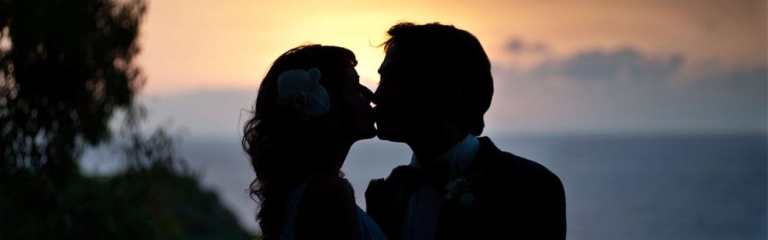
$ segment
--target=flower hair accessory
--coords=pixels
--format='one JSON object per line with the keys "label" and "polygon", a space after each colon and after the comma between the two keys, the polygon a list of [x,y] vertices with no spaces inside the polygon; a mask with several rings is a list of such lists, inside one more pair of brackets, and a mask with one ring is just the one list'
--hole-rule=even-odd
{"label": "flower hair accessory", "polygon": [[294,69],[283,72],[278,76],[278,94],[280,102],[287,102],[294,105],[300,111],[308,115],[316,116],[328,113],[330,109],[330,101],[329,96],[325,88],[319,83],[322,75],[318,68],[313,68],[308,70],[298,69]]}

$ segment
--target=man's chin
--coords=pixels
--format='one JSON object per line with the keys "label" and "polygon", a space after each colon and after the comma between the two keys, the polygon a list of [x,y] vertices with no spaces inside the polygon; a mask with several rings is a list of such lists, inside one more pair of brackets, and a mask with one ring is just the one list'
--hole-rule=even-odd
{"label": "man's chin", "polygon": [[380,139],[382,140],[396,142],[404,142],[404,140],[400,135],[384,130],[379,129],[376,136]]}
{"label": "man's chin", "polygon": [[371,129],[371,130],[366,132],[363,134],[361,134],[361,140],[374,138],[375,137],[377,136],[377,133],[375,129]]}
{"label": "man's chin", "polygon": [[373,138],[377,136],[377,130],[373,127],[371,127],[371,128],[363,130],[360,130],[360,131],[356,133],[354,138],[356,141],[361,140],[369,139]]}

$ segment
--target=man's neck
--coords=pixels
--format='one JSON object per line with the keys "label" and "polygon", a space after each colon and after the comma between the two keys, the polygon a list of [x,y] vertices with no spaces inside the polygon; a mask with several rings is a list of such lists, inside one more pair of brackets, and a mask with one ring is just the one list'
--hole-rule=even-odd
{"label": "man's neck", "polygon": [[467,133],[449,130],[447,131],[436,131],[437,134],[421,137],[407,143],[413,152],[419,164],[426,167],[433,165],[438,158],[464,139],[467,135]]}

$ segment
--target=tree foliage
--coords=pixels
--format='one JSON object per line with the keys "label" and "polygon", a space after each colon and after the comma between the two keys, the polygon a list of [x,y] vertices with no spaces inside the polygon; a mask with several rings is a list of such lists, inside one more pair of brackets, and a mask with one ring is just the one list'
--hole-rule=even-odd
{"label": "tree foliage", "polygon": [[123,158],[130,163],[126,170],[111,176],[88,177],[75,175],[64,184],[55,184],[30,172],[21,172],[12,177],[0,182],[0,239],[38,240],[53,239],[210,239],[250,239],[250,234],[241,228],[234,215],[224,207],[217,195],[201,186],[199,177],[185,168],[182,160],[175,154],[171,137],[161,129],[146,137],[136,131],[129,131],[123,136],[127,141],[121,146]]}
{"label": "tree foliage", "polygon": [[141,20],[146,8],[144,0],[0,0],[0,147],[0,168],[7,173],[21,170],[42,171],[52,175],[69,175],[76,170],[75,160],[85,144],[99,144],[110,137],[109,121],[116,110],[131,107],[134,95],[142,86],[144,79],[133,59],[139,51],[137,40]]}
{"label": "tree foliage", "polygon": [[[175,153],[172,138],[162,129],[147,137],[139,132],[140,108],[133,104],[134,97],[143,84],[144,78],[134,59],[139,50],[137,39],[141,21],[146,9],[144,0],[0,0],[0,239],[246,239],[250,237],[239,225],[230,211],[225,208],[214,193],[202,187],[198,176],[189,172]],[[119,109],[127,112],[126,130],[121,137],[122,151],[116,158],[125,161],[126,169],[110,176],[88,176],[78,172],[78,161],[81,151],[110,139],[110,119]]]}

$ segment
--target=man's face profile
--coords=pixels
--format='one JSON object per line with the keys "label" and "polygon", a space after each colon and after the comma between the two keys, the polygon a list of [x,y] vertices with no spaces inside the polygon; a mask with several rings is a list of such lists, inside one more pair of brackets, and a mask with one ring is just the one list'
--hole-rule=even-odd
{"label": "man's face profile", "polygon": [[403,141],[411,119],[415,117],[413,109],[414,102],[409,91],[408,81],[409,77],[408,64],[404,60],[397,46],[393,44],[388,49],[384,60],[379,68],[380,80],[379,85],[375,93],[377,102],[375,111],[377,120],[377,125],[379,138],[392,141]]}

